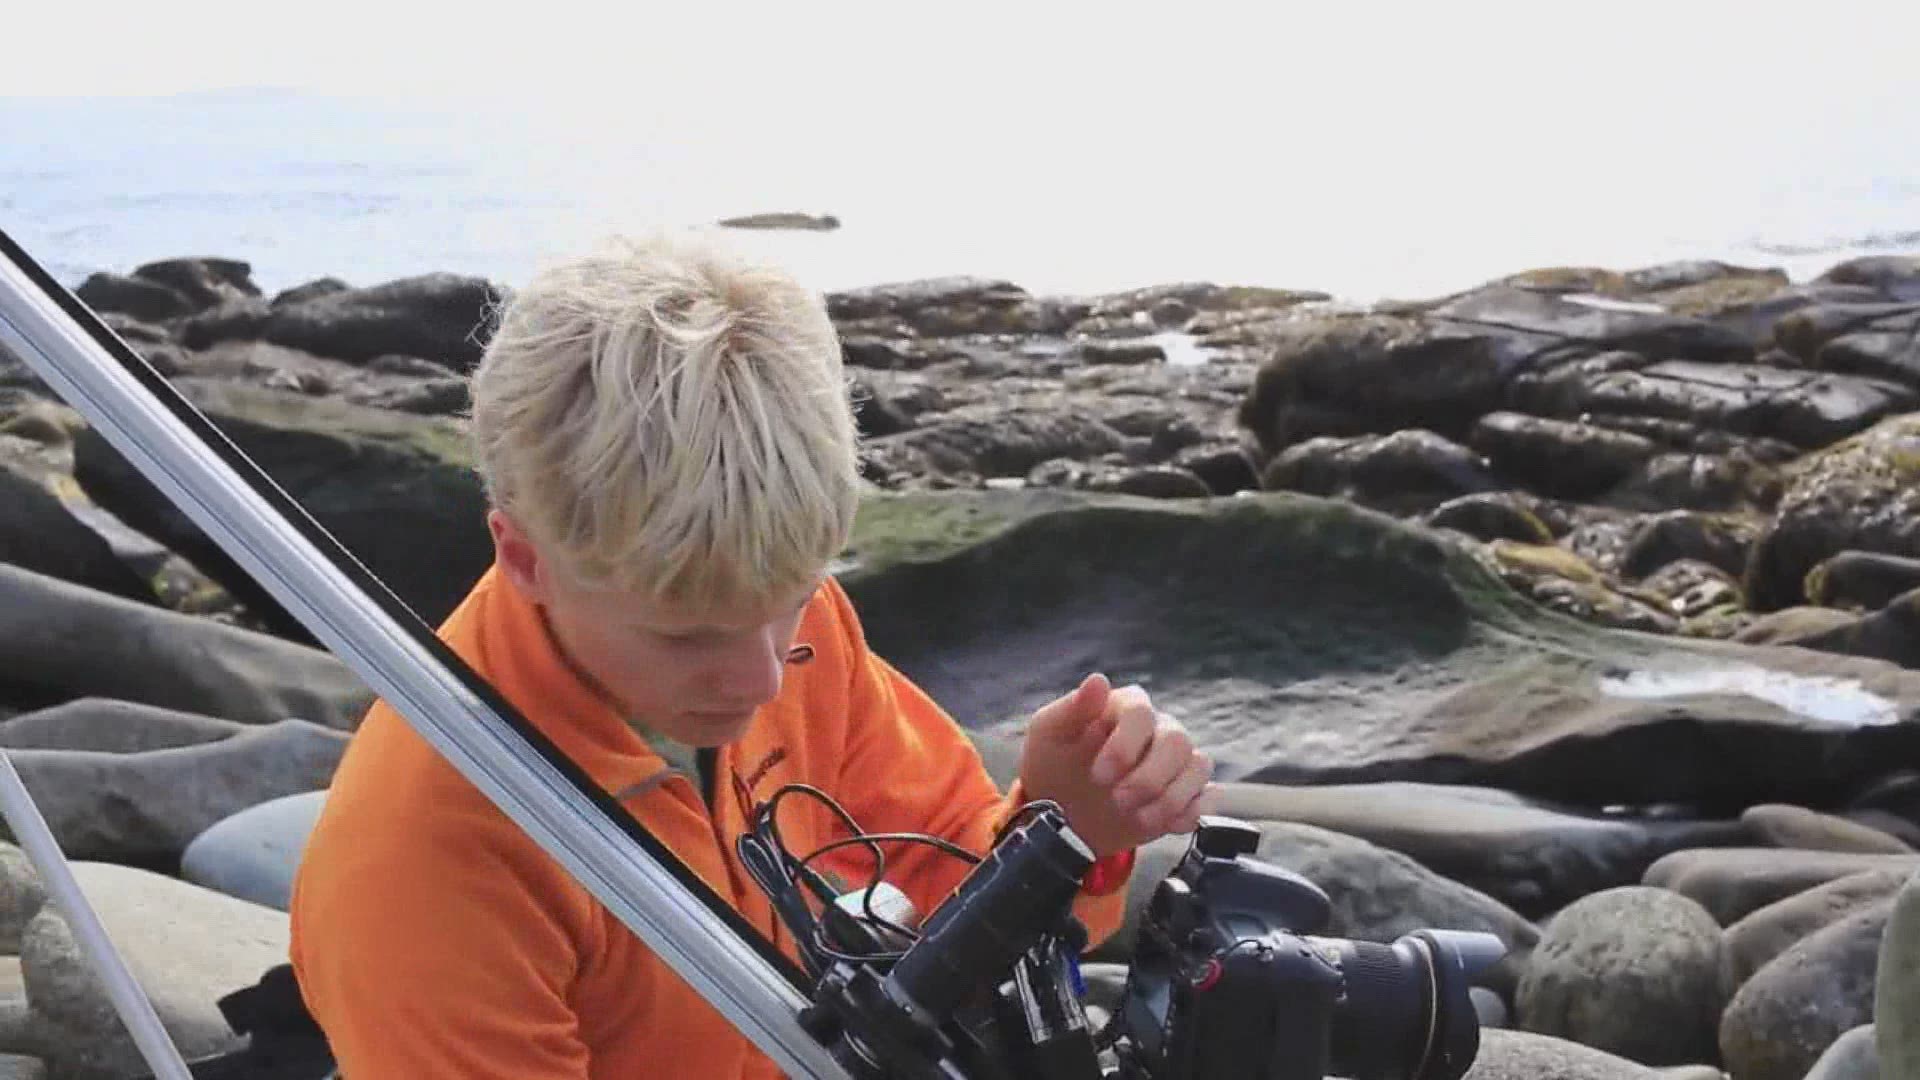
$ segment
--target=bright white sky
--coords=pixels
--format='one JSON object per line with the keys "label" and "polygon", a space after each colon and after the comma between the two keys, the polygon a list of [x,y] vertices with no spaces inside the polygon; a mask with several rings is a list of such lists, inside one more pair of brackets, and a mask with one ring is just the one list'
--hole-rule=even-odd
{"label": "bright white sky", "polygon": [[1816,113],[1794,102],[1844,100],[1910,123],[1920,92],[1913,55],[1920,3],[1902,0],[1610,0],[1581,5],[1552,0],[1236,2],[1166,1],[1151,5],[1024,0],[981,0],[939,5],[886,2],[737,3],[691,0],[625,5],[599,0],[532,0],[514,4],[336,0],[311,8],[281,9],[252,0],[64,4],[11,0],[0,15],[0,95],[145,94],[265,85],[373,95],[422,94],[566,103],[587,122],[663,109],[747,122],[826,115],[841,132],[938,127],[945,138],[992,140],[995,124],[1131,133],[1138,147],[1173,138],[1193,123],[1283,131],[1296,124],[1349,125],[1355,120],[1474,125],[1473,111],[1498,103],[1506,117],[1557,125],[1602,113],[1634,118],[1637,131],[1747,139],[1788,125],[1859,120]]}

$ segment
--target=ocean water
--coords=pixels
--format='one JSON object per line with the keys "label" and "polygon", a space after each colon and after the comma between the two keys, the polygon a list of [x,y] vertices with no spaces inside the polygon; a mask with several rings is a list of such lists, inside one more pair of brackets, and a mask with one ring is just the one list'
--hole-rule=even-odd
{"label": "ocean water", "polygon": [[1549,265],[1637,266],[1692,257],[1780,267],[1802,280],[1856,254],[1920,253],[1920,142],[1911,113],[1833,112],[1819,125],[1820,103],[1773,124],[1688,131],[1569,108],[1553,131],[1448,118],[1377,131],[1341,126],[1340,117],[1196,120],[1180,130],[1030,117],[958,129],[741,130],[702,125],[583,123],[474,105],[248,90],[143,98],[0,98],[0,225],[66,282],[177,255],[244,258],[269,292],[329,274],[359,285],[441,269],[518,282],[542,261],[614,232],[680,227],[769,210],[835,214],[843,227],[828,233],[729,232],[740,245],[785,262],[823,290],[958,273],[1004,278],[1041,293],[1090,293],[1186,279],[1316,289],[1354,300],[1432,296],[1526,268]]}

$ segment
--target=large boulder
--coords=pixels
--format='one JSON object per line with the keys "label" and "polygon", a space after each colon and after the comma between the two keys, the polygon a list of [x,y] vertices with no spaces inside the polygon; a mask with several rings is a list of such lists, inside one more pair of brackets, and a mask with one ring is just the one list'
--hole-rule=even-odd
{"label": "large boulder", "polygon": [[436,273],[392,281],[371,287],[331,292],[303,301],[275,304],[261,332],[266,341],[345,361],[362,362],[393,354],[422,357],[464,372],[477,364],[490,334],[494,307],[506,298],[503,289],[483,279],[444,273]]}
{"label": "large boulder", "polygon": [[0,563],[5,563],[119,597],[151,604],[157,602],[153,588],[116,556],[108,541],[73,515],[50,490],[0,462]]}
{"label": "large boulder", "polygon": [[1869,430],[1801,460],[1786,470],[1786,485],[1775,514],[1753,548],[1745,573],[1748,602],[1755,610],[1772,611],[1803,602],[1807,574],[1825,560],[1845,550],[1881,552],[1905,556],[1920,556],[1920,414],[1909,414],[1882,421]]}
{"label": "large boulder", "polygon": [[[306,512],[431,626],[448,615],[492,561],[492,545],[485,521],[486,503],[462,423],[454,419],[410,415],[216,380],[177,379],[180,391]],[[189,557],[285,636],[310,641],[312,637],[255,581],[102,438],[89,432],[75,443],[76,478],[95,500],[133,526]]]}
{"label": "large boulder", "polygon": [[1876,1042],[1884,1077],[1896,1078],[1920,1075],[1920,876],[1911,877],[1897,894],[1890,911],[1878,961],[1875,992]]}
{"label": "large boulder", "polygon": [[[182,1056],[190,1060],[238,1049],[243,1043],[218,1007],[219,998],[256,983],[266,971],[285,962],[289,935],[287,915],[135,868],[82,861],[72,866],[82,891]],[[53,905],[46,905],[25,929],[21,958],[32,1015],[27,1026],[30,1045],[5,1049],[39,1054],[48,1060],[52,1075],[77,1080],[122,1080],[148,1070],[113,1006],[104,985],[65,919]]]}
{"label": "large boulder", "polygon": [[1891,903],[1884,902],[1856,912],[1811,935],[1765,965],[1733,997],[1722,1016],[1719,1033],[1722,1058],[1732,1075],[1742,1080],[1802,1080],[1826,1050],[1845,1033],[1876,1018],[1874,997],[1877,961]]}
{"label": "large boulder", "polygon": [[16,568],[0,565],[0,656],[7,657],[7,669],[0,673],[0,698],[29,709],[83,698],[104,697],[250,724],[268,724],[293,716],[341,729],[354,727],[373,697],[348,667],[328,653],[216,622],[110,596]]}
{"label": "large boulder", "polygon": [[1588,806],[1672,801],[1731,809],[1769,800],[1828,806],[1920,748],[1920,671],[1818,652],[1655,637],[1596,628],[1554,614],[1512,592],[1466,543],[1335,501],[1281,493],[1173,502],[1065,492],[984,492],[874,496],[864,506],[840,568],[875,645],[969,726],[1016,736],[1031,711],[1097,668],[1122,683],[1139,681],[1216,756],[1224,779],[1325,783],[1397,780],[1473,784]]}
{"label": "large boulder", "polygon": [[1594,893],[1561,910],[1547,925],[1519,984],[1516,1007],[1525,1030],[1559,1036],[1650,1065],[1678,1065],[1711,1060],[1716,1056],[1719,1014],[1732,991],[1721,929],[1708,912],[1685,897],[1663,889],[1631,886]]}

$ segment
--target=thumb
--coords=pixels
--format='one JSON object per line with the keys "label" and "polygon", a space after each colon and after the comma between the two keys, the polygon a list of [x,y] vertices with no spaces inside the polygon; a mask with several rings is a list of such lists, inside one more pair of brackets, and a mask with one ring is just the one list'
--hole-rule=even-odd
{"label": "thumb", "polygon": [[1095,673],[1087,676],[1075,690],[1043,706],[1034,714],[1029,730],[1031,736],[1066,742],[1078,741],[1104,719],[1111,686],[1104,674]]}

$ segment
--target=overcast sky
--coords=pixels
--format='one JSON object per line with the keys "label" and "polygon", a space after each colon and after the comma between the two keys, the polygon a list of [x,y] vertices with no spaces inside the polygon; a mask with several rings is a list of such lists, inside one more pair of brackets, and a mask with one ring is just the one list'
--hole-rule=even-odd
{"label": "overcast sky", "polygon": [[1127,5],[1014,0],[970,0],[965,4],[672,2],[629,11],[603,0],[551,0],[501,5],[344,0],[287,9],[250,0],[176,0],[163,4],[59,4],[18,1],[0,19],[0,32],[12,46],[0,66],[0,94],[155,94],[263,84],[385,96],[421,94],[559,107],[580,124],[692,118],[781,127],[827,117],[836,131],[923,133],[978,142],[1050,128],[1135,140],[1107,148],[1120,153],[1181,139],[1183,131],[1270,133],[1384,122],[1473,134],[1497,105],[1507,135],[1547,137],[1570,125],[1655,146],[1664,138],[1724,139],[1732,147],[1797,124],[1855,132],[1870,111],[1911,131],[1920,71],[1914,60],[1920,5],[1909,0],[1614,0],[1599,3],[1335,0],[1309,4],[1196,2]]}

